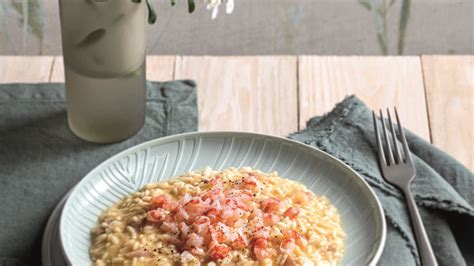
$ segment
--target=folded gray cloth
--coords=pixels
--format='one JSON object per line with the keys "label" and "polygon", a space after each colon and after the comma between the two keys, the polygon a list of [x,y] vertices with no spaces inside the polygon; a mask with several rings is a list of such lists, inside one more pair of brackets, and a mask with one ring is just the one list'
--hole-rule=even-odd
{"label": "folded gray cloth", "polygon": [[[340,159],[363,176],[376,193],[384,209],[388,226],[385,248],[379,263],[381,265],[420,265],[414,235],[411,228],[410,221],[404,198],[399,190],[385,181],[382,177],[377,162],[372,113],[358,98],[352,95],[336,106],[334,110],[324,116],[311,119],[307,124],[307,128],[297,133],[291,134],[290,138],[309,144],[329,153]],[[448,155],[410,132],[406,132],[407,138],[414,162],[416,166],[417,175],[411,186],[430,240],[438,261],[440,265],[472,265],[474,249],[472,245],[474,237],[474,180],[472,172]]]}
{"label": "folded gray cloth", "polygon": [[176,81],[163,83],[147,83],[147,115],[144,127],[133,137],[120,143],[102,145],[85,142],[72,134],[67,125],[66,109],[63,84],[8,84],[0,85],[0,197],[1,201],[0,214],[0,265],[41,265],[41,238],[49,215],[61,197],[94,167],[109,157],[127,148],[146,141],[168,135],[197,130],[197,109],[195,83],[191,81]]}

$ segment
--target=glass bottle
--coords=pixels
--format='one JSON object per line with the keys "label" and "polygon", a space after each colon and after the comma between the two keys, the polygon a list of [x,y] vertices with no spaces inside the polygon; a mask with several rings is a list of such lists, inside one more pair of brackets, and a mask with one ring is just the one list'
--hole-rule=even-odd
{"label": "glass bottle", "polygon": [[78,137],[91,142],[102,143],[117,142],[128,138],[136,133],[144,125],[146,102],[145,53],[146,45],[145,37],[146,15],[146,6],[145,1],[138,3],[127,0],[59,0],[65,75],[68,118],[69,127]]}

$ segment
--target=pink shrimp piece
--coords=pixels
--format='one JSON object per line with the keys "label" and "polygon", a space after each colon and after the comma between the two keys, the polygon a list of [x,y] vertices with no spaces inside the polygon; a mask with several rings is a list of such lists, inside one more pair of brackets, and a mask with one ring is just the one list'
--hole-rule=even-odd
{"label": "pink shrimp piece", "polygon": [[247,176],[249,177],[244,177],[242,181],[243,181],[241,187],[245,189],[247,189],[251,191],[255,192],[259,190],[261,185],[260,186],[260,182],[253,176]]}
{"label": "pink shrimp piece", "polygon": [[280,221],[280,217],[274,214],[266,213],[264,213],[263,216],[263,218],[265,225],[270,226],[271,226],[275,224]]}
{"label": "pink shrimp piece", "polygon": [[260,209],[253,209],[250,214],[249,217],[250,219],[254,219],[256,217],[260,217],[264,214],[263,213]]}
{"label": "pink shrimp piece", "polygon": [[228,256],[228,255],[231,250],[231,248],[224,244],[221,244],[211,243],[210,248],[208,252],[209,256],[214,260],[222,259]]}
{"label": "pink shrimp piece", "polygon": [[182,222],[178,225],[178,227],[181,233],[182,237],[187,237],[187,236],[189,233],[190,229],[188,225],[186,223]]}
{"label": "pink shrimp piece", "polygon": [[261,202],[263,211],[269,213],[274,213],[278,211],[280,207],[280,200],[275,198],[267,198]]}
{"label": "pink shrimp piece", "polygon": [[263,238],[267,239],[269,236],[269,228],[265,227],[261,227],[257,229],[254,235],[254,238]]}
{"label": "pink shrimp piece", "polygon": [[212,189],[204,193],[204,195],[202,195],[202,199],[204,200],[211,199],[209,200],[213,201],[223,196],[222,189],[220,188],[214,188],[216,189]]}
{"label": "pink shrimp piece", "polygon": [[161,196],[152,197],[150,201],[151,206],[156,208],[162,208],[170,211],[174,209],[178,206],[176,202],[169,198],[168,196],[164,195],[159,195]]}
{"label": "pink shrimp piece", "polygon": [[164,221],[166,217],[166,214],[164,210],[159,208],[160,209],[151,210],[147,212],[147,221],[154,223],[158,223]]}
{"label": "pink shrimp piece", "polygon": [[216,176],[216,177],[212,179],[209,183],[210,184],[212,188],[222,188],[223,183],[222,182],[222,178],[220,176]]}
{"label": "pink shrimp piece", "polygon": [[191,253],[198,256],[204,256],[205,254],[204,250],[201,248],[194,248],[190,250]]}
{"label": "pink shrimp piece", "polygon": [[182,206],[186,205],[187,203],[193,199],[193,198],[189,193],[185,193],[185,194],[178,202],[179,205]]}
{"label": "pink shrimp piece", "polygon": [[176,220],[182,222],[180,221],[185,221],[189,219],[190,217],[189,215],[184,208],[178,208],[178,209],[175,215]]}
{"label": "pink shrimp piece", "polygon": [[202,215],[206,212],[211,208],[209,204],[201,202],[202,201],[198,198],[194,198],[194,199],[187,203],[184,208],[185,208],[185,211],[190,215],[190,219],[191,218]]}
{"label": "pink shrimp piece", "polygon": [[206,216],[210,219],[211,223],[214,223],[218,222],[219,218],[219,212],[216,208],[212,208],[207,211]]}
{"label": "pink shrimp piece", "polygon": [[268,243],[267,239],[263,238],[258,238],[254,240],[254,246],[253,250],[256,257],[258,261],[262,261],[267,258],[271,257],[272,253],[271,252],[268,248]]}
{"label": "pink shrimp piece", "polygon": [[295,247],[295,242],[294,238],[284,238],[280,245],[280,250],[284,253],[288,254],[292,253],[292,252]]}
{"label": "pink shrimp piece", "polygon": [[160,230],[171,233],[176,234],[179,232],[178,227],[179,226],[175,223],[167,222],[163,222],[161,226],[160,225]]}
{"label": "pink shrimp piece", "polygon": [[211,235],[213,240],[219,243],[225,243],[229,241],[230,239],[230,235],[229,228],[224,224],[220,222],[219,222],[211,228]]}
{"label": "pink shrimp piece", "polygon": [[208,230],[209,224],[210,224],[210,220],[208,217],[204,216],[200,216],[199,218],[195,220],[191,227],[193,230],[195,232],[201,235],[205,234]]}
{"label": "pink shrimp piece", "polygon": [[243,249],[248,245],[248,241],[247,240],[243,235],[239,233],[237,236],[237,238],[233,240],[231,244],[233,248],[238,249]]}
{"label": "pink shrimp piece", "polygon": [[303,237],[299,232],[293,231],[293,234],[296,241],[296,244],[301,247],[305,247],[306,246],[308,242],[307,242],[306,238]]}
{"label": "pink shrimp piece", "polygon": [[300,209],[296,207],[291,207],[289,208],[285,211],[283,215],[286,217],[290,217],[288,218],[293,219],[295,218],[299,215],[300,211]]}
{"label": "pink shrimp piece", "polygon": [[192,233],[188,235],[188,238],[186,242],[186,246],[190,247],[191,248],[200,248],[204,245],[204,241],[203,237],[195,233]]}
{"label": "pink shrimp piece", "polygon": [[300,193],[295,193],[292,197],[294,203],[302,205],[307,203],[314,198],[314,194],[310,192],[307,191],[303,192],[303,191]]}
{"label": "pink shrimp piece", "polygon": [[240,209],[232,208],[225,208],[221,213],[221,217],[224,222],[229,225],[233,225],[236,221],[240,219],[240,217],[244,215],[244,211]]}

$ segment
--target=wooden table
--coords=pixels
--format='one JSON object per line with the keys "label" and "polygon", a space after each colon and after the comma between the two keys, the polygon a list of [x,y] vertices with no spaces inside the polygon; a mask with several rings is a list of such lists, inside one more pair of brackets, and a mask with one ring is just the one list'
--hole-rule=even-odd
{"label": "wooden table", "polygon": [[[202,57],[174,56],[150,56],[147,60],[147,79],[154,80],[190,79],[197,80],[200,118],[200,130],[239,130],[259,132],[283,136],[305,127],[305,122],[312,116],[324,114],[347,95],[355,94],[367,103],[369,107],[376,109],[397,106],[404,125],[422,137],[448,152],[471,169],[474,168],[473,122],[474,94],[474,56],[349,57],[303,56]],[[63,82],[63,66],[61,57],[46,56],[38,57],[20,57],[0,56],[0,83],[21,82]]]}

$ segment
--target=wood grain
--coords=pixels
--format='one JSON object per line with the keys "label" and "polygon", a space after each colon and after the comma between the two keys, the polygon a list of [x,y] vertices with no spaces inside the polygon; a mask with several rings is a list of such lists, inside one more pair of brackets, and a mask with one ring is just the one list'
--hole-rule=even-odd
{"label": "wood grain", "polygon": [[284,136],[297,129],[297,62],[296,57],[178,57],[176,61],[175,79],[192,79],[198,82],[198,90],[199,116],[200,130],[206,131],[213,130],[236,130],[249,131]]}
{"label": "wood grain", "polygon": [[155,81],[166,81],[173,80],[174,76],[175,56],[147,56],[147,79]]}
{"label": "wood grain", "polygon": [[48,82],[50,74],[53,61],[53,57],[51,56],[32,57],[26,56],[0,56],[0,83],[31,83]]}
{"label": "wood grain", "polygon": [[471,169],[474,169],[474,105],[474,56],[423,56],[422,61],[425,83],[431,133],[433,143],[446,151],[462,163]]}
{"label": "wood grain", "polygon": [[419,57],[335,57],[301,56],[299,60],[299,95],[300,127],[304,128],[307,120],[316,115],[321,115],[331,110],[335,104],[343,100],[345,96],[354,94],[365,102],[369,108],[376,109],[396,106],[399,111],[403,125],[427,140],[430,138],[421,65]]}
{"label": "wood grain", "polygon": [[64,72],[63,57],[61,56],[55,56],[54,59],[53,66],[51,71],[50,82],[64,82]]}
{"label": "wood grain", "polygon": [[[160,81],[172,80],[174,75],[174,70],[175,56],[148,56],[147,59],[147,80]],[[63,61],[62,57],[55,57],[51,77],[51,82],[64,82],[64,70]]]}

